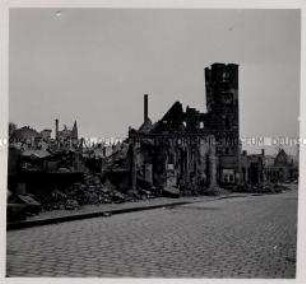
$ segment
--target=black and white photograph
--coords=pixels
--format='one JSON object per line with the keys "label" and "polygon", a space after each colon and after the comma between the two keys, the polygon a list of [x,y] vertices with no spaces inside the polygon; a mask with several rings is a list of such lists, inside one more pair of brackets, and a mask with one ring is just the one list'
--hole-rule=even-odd
{"label": "black and white photograph", "polygon": [[191,279],[297,279],[297,250],[300,136],[299,131],[301,79],[301,9],[149,8],[58,7],[9,7],[7,152],[5,278],[28,278]]}

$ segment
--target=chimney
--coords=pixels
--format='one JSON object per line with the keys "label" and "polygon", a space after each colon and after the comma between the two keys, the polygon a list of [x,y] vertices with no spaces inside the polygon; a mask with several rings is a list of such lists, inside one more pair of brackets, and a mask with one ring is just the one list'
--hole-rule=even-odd
{"label": "chimney", "polygon": [[72,131],[73,133],[73,139],[79,140],[78,139],[78,130],[77,121],[75,120]]}
{"label": "chimney", "polygon": [[148,94],[145,94],[144,97],[144,122],[148,121]]}
{"label": "chimney", "polygon": [[59,125],[59,121],[57,118],[55,121],[55,139],[59,138],[58,137]]}

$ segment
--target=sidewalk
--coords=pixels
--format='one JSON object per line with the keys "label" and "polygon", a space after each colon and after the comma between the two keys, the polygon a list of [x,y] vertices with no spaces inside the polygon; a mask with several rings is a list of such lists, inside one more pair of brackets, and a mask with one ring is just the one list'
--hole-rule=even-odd
{"label": "sidewalk", "polygon": [[196,202],[211,201],[227,198],[248,196],[251,194],[239,193],[232,193],[230,194],[215,196],[182,197],[178,198],[168,198],[162,197],[149,200],[134,202],[128,202],[117,204],[86,205],[77,210],[58,210],[43,212],[38,215],[29,217],[25,220],[7,224],[7,230],[19,229],[43,225],[51,224],[96,217],[106,217],[117,214],[154,209],[163,207],[183,205]]}

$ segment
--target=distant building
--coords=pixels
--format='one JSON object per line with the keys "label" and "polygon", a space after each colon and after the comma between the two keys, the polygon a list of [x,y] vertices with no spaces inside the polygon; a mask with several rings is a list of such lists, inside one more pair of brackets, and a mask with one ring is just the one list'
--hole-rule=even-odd
{"label": "distant building", "polygon": [[268,180],[272,182],[283,182],[292,179],[297,179],[298,175],[298,169],[292,158],[286,153],[284,149],[280,149],[278,153],[274,159],[273,163],[266,163],[265,172],[267,180]]}
{"label": "distant building", "polygon": [[51,139],[51,135],[52,131],[51,129],[44,129],[44,130],[40,132],[40,135],[44,141],[49,141]]}
{"label": "distant building", "polygon": [[13,129],[12,126],[9,130],[9,134],[10,142],[13,143],[18,143],[25,144],[31,148],[35,148],[39,146],[40,143],[44,142],[48,142],[51,138],[51,134],[52,130],[48,129],[44,129],[43,131],[39,132],[29,126],[25,126],[20,128],[14,127]]}
{"label": "distant building", "polygon": [[9,129],[8,134],[9,132],[9,139],[11,137],[14,132],[17,128],[17,125],[13,123],[10,122],[9,125]]}
{"label": "distant building", "polygon": [[78,128],[77,123],[75,120],[73,127],[70,129],[69,130],[65,124],[63,130],[59,130],[59,121],[57,118],[55,121],[55,137],[56,141],[63,143],[68,142],[76,143],[78,140]]}
{"label": "distant building", "polygon": [[276,156],[266,155],[264,149],[262,149],[260,154],[255,154],[247,155],[247,151],[243,151],[241,158],[241,165],[243,176],[243,183],[251,185],[262,185],[266,183],[270,183],[284,182],[297,179],[298,177],[298,167],[296,163],[294,163],[293,159],[286,153],[284,149],[280,149]]}
{"label": "distant building", "polygon": [[38,137],[39,133],[34,129],[28,126],[23,126],[25,127],[18,128],[13,131],[12,132],[10,138],[11,141],[14,142],[22,142],[28,144],[34,143],[35,138]]}

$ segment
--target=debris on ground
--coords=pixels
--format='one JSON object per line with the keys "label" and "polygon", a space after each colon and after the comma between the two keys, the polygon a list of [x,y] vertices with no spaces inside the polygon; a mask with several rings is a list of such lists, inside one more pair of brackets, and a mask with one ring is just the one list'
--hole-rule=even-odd
{"label": "debris on ground", "polygon": [[165,197],[178,198],[180,197],[180,191],[179,189],[175,187],[169,187],[171,186],[163,188],[163,194]]}
{"label": "debris on ground", "polygon": [[31,194],[10,194],[8,200],[7,212],[7,216],[8,220],[18,220],[25,219],[27,215],[28,216],[36,215],[40,212],[42,208],[41,203],[37,201],[35,197]]}

